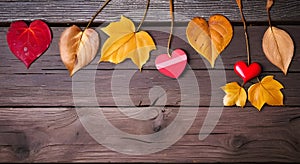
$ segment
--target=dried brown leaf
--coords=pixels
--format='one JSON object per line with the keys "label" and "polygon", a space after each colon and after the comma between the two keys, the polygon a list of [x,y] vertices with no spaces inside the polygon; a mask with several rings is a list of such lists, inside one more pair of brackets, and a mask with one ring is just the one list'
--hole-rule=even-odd
{"label": "dried brown leaf", "polygon": [[99,47],[99,37],[98,33],[94,30],[89,28],[83,31],[77,26],[73,25],[65,30],[61,35],[59,44],[61,59],[64,64],[68,70],[71,76],[80,69],[88,65],[95,57]]}
{"label": "dried brown leaf", "polygon": [[284,74],[287,74],[288,68],[291,62],[292,58],[294,54],[294,44],[292,39],[289,35],[288,33],[281,29],[272,26],[268,28],[263,37],[262,47],[265,54],[269,61],[282,70]]}

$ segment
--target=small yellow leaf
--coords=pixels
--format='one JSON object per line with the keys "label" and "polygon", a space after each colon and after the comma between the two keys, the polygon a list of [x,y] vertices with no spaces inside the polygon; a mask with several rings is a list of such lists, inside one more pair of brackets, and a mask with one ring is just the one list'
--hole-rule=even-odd
{"label": "small yellow leaf", "polygon": [[197,17],[193,18],[188,24],[186,31],[187,38],[190,44],[195,50],[209,61],[212,67],[214,67],[215,61],[219,55],[227,46],[230,42],[232,38],[233,34],[233,30],[230,22],[228,19],[221,15],[214,15],[210,17],[208,22],[207,23],[205,19]]}
{"label": "small yellow leaf", "polygon": [[242,87],[236,82],[231,82],[222,87],[223,90],[226,94],[224,98],[223,97],[223,102],[224,106],[231,106],[235,105],[237,106],[244,107],[246,103],[247,97],[247,95],[245,89]]}
{"label": "small yellow leaf", "polygon": [[133,63],[137,65],[140,70],[145,63],[146,63],[149,58],[150,51],[156,49],[155,43],[152,38],[147,32],[143,31],[136,32],[134,24],[131,20],[123,16],[121,16],[120,22],[115,22],[111,23],[106,27],[102,29],[109,37],[104,44],[101,51],[101,57],[99,62],[104,61],[108,61],[117,64],[123,61],[129,57],[133,62]]}
{"label": "small yellow leaf", "polygon": [[65,30],[61,35],[59,44],[61,59],[64,64],[68,70],[71,76],[80,69],[84,67],[90,63],[95,57],[99,47],[99,37],[98,33],[94,30],[89,28],[83,31],[77,26],[73,25]]}
{"label": "small yellow leaf", "polygon": [[288,74],[287,73],[289,66],[294,54],[294,44],[292,39],[287,32],[278,28],[274,27],[269,27],[265,33],[263,37],[262,47],[265,54],[269,61],[282,70],[284,74]]}
{"label": "small yellow leaf", "polygon": [[248,99],[254,107],[255,107],[260,111],[264,104],[266,103],[269,105],[275,106],[279,106],[283,105],[283,95],[281,91],[280,90],[285,87],[279,82],[273,79],[273,76],[266,76],[259,82],[250,86],[248,90]]}

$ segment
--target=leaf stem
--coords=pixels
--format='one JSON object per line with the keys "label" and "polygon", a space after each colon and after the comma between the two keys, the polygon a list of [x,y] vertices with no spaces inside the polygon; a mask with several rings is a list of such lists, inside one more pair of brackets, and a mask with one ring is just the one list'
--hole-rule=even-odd
{"label": "leaf stem", "polygon": [[272,26],[271,23],[271,21],[270,10],[273,5],[274,1],[272,0],[267,0],[266,7],[268,17],[268,21],[270,28]]}
{"label": "leaf stem", "polygon": [[242,87],[244,87],[245,84],[244,80],[241,86]]}
{"label": "leaf stem", "polygon": [[270,27],[273,26],[271,24],[271,20],[270,9],[267,9],[268,18],[268,22]]}
{"label": "leaf stem", "polygon": [[260,80],[257,76],[257,80],[260,84]]}
{"label": "leaf stem", "polygon": [[111,0],[106,0],[99,10],[94,14],[96,15],[93,15],[93,16],[85,28],[86,30],[95,19],[104,8]]}
{"label": "leaf stem", "polygon": [[147,3],[146,8],[144,12],[143,17],[139,25],[140,26],[138,26],[136,31],[140,31],[139,30],[141,27],[146,17],[148,9],[149,9],[150,1],[151,0],[147,0]]}
{"label": "leaf stem", "polygon": [[167,53],[169,57],[171,57],[170,53],[170,49],[173,32],[174,22],[174,13],[173,4],[173,0],[168,1],[170,2],[170,16],[171,20],[170,33],[168,41],[167,49]]}
{"label": "leaf stem", "polygon": [[239,9],[241,18],[242,20],[244,29],[245,37],[246,46],[247,56],[248,65],[250,65],[251,61],[250,63],[250,55],[249,40],[247,31],[247,27],[245,18],[243,13],[241,1],[240,0],[240,4],[238,4]]}

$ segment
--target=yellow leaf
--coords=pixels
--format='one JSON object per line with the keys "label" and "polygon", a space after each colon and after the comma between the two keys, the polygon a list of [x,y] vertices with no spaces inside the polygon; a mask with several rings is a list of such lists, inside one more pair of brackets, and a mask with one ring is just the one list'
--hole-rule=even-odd
{"label": "yellow leaf", "polygon": [[122,15],[119,22],[115,22],[111,23],[106,27],[102,29],[109,37],[104,44],[101,51],[101,57],[99,62],[104,61],[108,61],[117,64],[123,61],[128,58],[129,58],[137,65],[140,70],[145,63],[146,63],[149,58],[149,54],[151,50],[156,49],[155,43],[151,37],[147,32],[143,31],[136,32],[134,24],[131,20],[123,16]]}
{"label": "yellow leaf", "polygon": [[283,95],[280,90],[285,87],[279,82],[273,79],[273,76],[266,76],[259,82],[250,86],[248,90],[248,99],[254,107],[255,107],[260,111],[264,104],[266,103],[269,105],[275,106],[279,106],[283,105]]}
{"label": "yellow leaf", "polygon": [[100,44],[99,37],[98,33],[94,30],[89,28],[83,31],[77,26],[73,25],[65,30],[61,35],[59,44],[61,59],[64,64],[68,70],[71,76],[77,71],[82,68],[89,64],[95,57],[97,53]]}
{"label": "yellow leaf", "polygon": [[279,68],[285,73],[283,74],[287,74],[288,68],[294,54],[294,44],[292,39],[287,32],[278,28],[274,27],[269,27],[265,33],[263,37],[262,47],[265,54],[269,61]]}
{"label": "yellow leaf", "polygon": [[193,18],[188,24],[186,31],[187,38],[190,44],[195,50],[209,61],[212,67],[214,67],[215,60],[216,60],[219,55],[227,46],[230,42],[232,38],[233,34],[233,30],[230,22],[228,19],[221,15],[214,15],[210,17],[208,22],[207,23],[205,19],[197,17]]}
{"label": "yellow leaf", "polygon": [[246,103],[247,97],[247,95],[245,89],[242,87],[236,82],[231,82],[222,87],[222,88],[226,94],[223,100],[224,107],[225,106],[231,106],[235,105],[237,106],[244,107]]}

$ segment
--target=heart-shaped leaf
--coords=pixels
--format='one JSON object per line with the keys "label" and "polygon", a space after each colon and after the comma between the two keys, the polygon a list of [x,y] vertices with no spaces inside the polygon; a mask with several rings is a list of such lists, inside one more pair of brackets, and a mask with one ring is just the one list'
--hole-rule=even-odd
{"label": "heart-shaped leaf", "polygon": [[294,54],[294,44],[292,39],[287,32],[278,28],[272,26],[268,28],[263,37],[262,47],[265,54],[269,61],[282,70],[284,74],[287,74],[288,69],[291,61]]}
{"label": "heart-shaped leaf", "polygon": [[208,22],[206,22],[206,20],[202,18],[196,17],[191,20],[188,25],[186,31],[187,38],[190,44],[196,51],[207,59],[210,63],[212,67],[214,67],[215,61],[219,55],[227,46],[230,42],[232,38],[233,34],[233,30],[230,22],[228,19],[221,15],[214,15],[210,17]]}
{"label": "heart-shaped leaf", "polygon": [[123,61],[129,57],[133,62],[141,70],[142,66],[146,63],[149,58],[149,54],[151,50],[156,49],[155,43],[152,38],[148,33],[144,31],[140,31],[136,32],[134,24],[131,20],[123,16],[121,16],[120,22],[115,22],[111,23],[106,27],[102,29],[104,32],[110,36],[106,41],[103,46],[101,52],[101,56],[100,61],[108,61],[117,64]]}
{"label": "heart-shaped leaf", "polygon": [[62,34],[60,38],[59,46],[60,50],[60,53],[62,61],[69,71],[71,77],[75,72],[89,64],[95,57],[97,53],[99,46],[100,42],[98,33],[94,30],[90,28],[88,28],[83,31],[77,26],[73,25],[65,30]]}
{"label": "heart-shaped leaf", "polygon": [[10,49],[13,54],[25,64],[27,68],[29,68],[33,61],[34,61],[47,50],[52,40],[51,31],[47,24],[40,20],[36,20],[31,23],[29,27],[28,26],[24,21],[18,21],[11,23],[9,30],[8,28],[7,37],[7,42]]}

